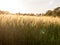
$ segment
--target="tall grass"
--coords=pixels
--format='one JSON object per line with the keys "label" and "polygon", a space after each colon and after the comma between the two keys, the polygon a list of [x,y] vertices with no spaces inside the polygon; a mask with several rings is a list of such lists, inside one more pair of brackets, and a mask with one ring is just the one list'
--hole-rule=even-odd
{"label": "tall grass", "polygon": [[60,18],[56,17],[42,16],[36,17],[38,16],[26,16],[12,15],[0,15],[0,45],[59,45],[60,43]]}

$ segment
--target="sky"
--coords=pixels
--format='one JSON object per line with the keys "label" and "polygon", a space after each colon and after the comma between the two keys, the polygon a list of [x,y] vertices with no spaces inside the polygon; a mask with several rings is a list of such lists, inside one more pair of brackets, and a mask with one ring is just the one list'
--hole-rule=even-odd
{"label": "sky", "polygon": [[60,0],[0,0],[0,10],[12,12],[11,13],[21,12],[19,13],[44,13],[48,10],[52,10],[57,7],[60,7]]}

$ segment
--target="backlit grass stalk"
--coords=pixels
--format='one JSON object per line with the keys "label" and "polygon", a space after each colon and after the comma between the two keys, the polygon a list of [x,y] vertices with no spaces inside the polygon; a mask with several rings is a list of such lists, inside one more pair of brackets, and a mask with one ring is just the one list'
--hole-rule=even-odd
{"label": "backlit grass stalk", "polygon": [[44,16],[37,17],[35,16],[26,16],[12,15],[0,15],[0,45],[59,45],[60,43],[59,44],[60,40],[60,18],[56,17],[50,17],[46,16],[48,17]]}

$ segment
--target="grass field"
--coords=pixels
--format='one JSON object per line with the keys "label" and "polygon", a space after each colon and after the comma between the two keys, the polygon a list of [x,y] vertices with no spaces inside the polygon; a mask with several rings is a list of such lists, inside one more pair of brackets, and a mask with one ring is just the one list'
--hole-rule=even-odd
{"label": "grass field", "polygon": [[0,15],[0,45],[59,45],[60,43],[60,18],[59,17],[55,17],[49,16],[51,17],[47,16],[27,16],[13,15]]}

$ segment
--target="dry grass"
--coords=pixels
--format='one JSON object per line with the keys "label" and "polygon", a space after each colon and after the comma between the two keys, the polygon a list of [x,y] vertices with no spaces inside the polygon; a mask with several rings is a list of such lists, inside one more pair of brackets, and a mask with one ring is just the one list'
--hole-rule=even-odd
{"label": "dry grass", "polygon": [[42,16],[26,16],[12,15],[0,15],[0,45],[59,45],[60,37],[60,18],[56,17]]}

